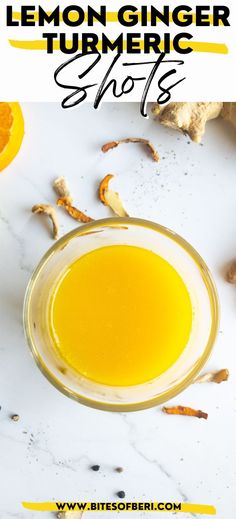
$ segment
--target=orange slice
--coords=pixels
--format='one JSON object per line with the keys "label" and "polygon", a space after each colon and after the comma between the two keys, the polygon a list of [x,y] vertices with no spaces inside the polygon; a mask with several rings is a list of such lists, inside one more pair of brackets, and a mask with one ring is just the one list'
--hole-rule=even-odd
{"label": "orange slice", "polygon": [[19,103],[14,102],[12,103],[4,102],[0,102],[0,172],[9,165],[19,151],[23,139],[24,133],[24,121],[22,112]]}

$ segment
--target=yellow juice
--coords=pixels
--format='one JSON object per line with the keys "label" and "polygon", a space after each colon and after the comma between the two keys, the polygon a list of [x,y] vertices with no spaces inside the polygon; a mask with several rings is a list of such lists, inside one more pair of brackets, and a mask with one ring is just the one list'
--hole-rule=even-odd
{"label": "yellow juice", "polygon": [[123,386],[143,383],[158,376],[172,366],[182,353],[188,341],[192,324],[192,307],[188,291],[181,277],[167,261],[149,250],[138,247],[125,245],[115,245],[100,248],[86,254],[71,264],[57,284],[52,295],[50,305],[50,329],[53,342],[61,357],[76,371],[92,380],[103,384]]}

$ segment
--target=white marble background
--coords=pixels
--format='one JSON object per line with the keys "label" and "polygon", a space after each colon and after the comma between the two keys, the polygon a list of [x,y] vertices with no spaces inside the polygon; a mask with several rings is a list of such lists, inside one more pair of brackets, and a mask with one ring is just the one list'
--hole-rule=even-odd
{"label": "white marble background", "polygon": [[[216,121],[209,123],[202,147],[191,143],[188,138],[160,126],[151,119],[140,118],[138,105],[106,104],[97,112],[89,105],[67,111],[56,104],[24,104],[23,108],[26,126],[25,138],[20,152],[14,162],[0,176],[0,213],[1,239],[0,258],[1,324],[0,347],[0,472],[0,519],[52,518],[54,514],[23,511],[20,501],[73,500],[115,500],[117,490],[125,490],[127,500],[183,500],[216,505],[218,519],[236,519],[235,483],[236,477],[236,287],[226,284],[222,275],[225,264],[236,255],[236,134],[223,123]],[[207,368],[212,369],[228,367],[232,376],[227,383],[194,385],[176,398],[173,403],[201,408],[209,413],[209,420],[164,415],[159,408],[133,413],[113,414],[90,409],[71,401],[52,387],[35,366],[25,342],[22,326],[22,305],[25,289],[31,273],[41,256],[51,244],[47,221],[31,214],[31,205],[41,202],[51,203],[55,198],[50,184],[57,175],[66,175],[80,206],[96,218],[110,215],[110,211],[96,200],[96,191],[99,180],[109,171],[118,174],[113,185],[118,189],[130,214],[159,222],[179,232],[196,247],[211,268],[218,287],[222,311],[221,328],[215,349]],[[102,156],[100,147],[105,141],[128,136],[141,136],[152,139],[163,159],[156,165],[139,145],[128,145]],[[74,227],[74,222],[60,211],[62,233]],[[89,469],[91,464],[101,464],[98,474]],[[12,413],[20,414],[20,420],[14,423],[10,418]],[[115,466],[124,466],[124,472],[118,475],[114,470]],[[190,519],[191,515],[181,514],[182,519]],[[135,513],[137,519],[142,517],[143,513]],[[173,516],[168,513],[164,516],[168,519]]]}

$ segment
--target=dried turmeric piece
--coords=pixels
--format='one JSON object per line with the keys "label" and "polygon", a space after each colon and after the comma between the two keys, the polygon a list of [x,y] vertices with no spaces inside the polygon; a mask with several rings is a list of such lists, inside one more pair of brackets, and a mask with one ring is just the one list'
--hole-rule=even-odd
{"label": "dried turmeric piece", "polygon": [[73,201],[67,182],[65,177],[61,176],[56,179],[53,183],[53,187],[56,193],[59,197],[57,201],[57,205],[64,207],[68,214],[74,219],[81,222],[86,223],[92,221],[93,219],[85,214],[77,208],[72,205]]}
{"label": "dried turmeric piece", "polygon": [[106,191],[109,189],[108,185],[110,180],[115,176],[111,174],[107,174],[102,180],[100,183],[99,188],[99,197],[102,203],[104,203],[104,205],[107,205],[105,195]]}
{"label": "dried turmeric piece", "polygon": [[37,204],[32,207],[32,212],[35,214],[44,214],[48,216],[51,219],[53,228],[53,237],[55,240],[58,239],[59,231],[59,226],[56,212],[54,208],[50,205],[46,204]]}
{"label": "dried turmeric piece", "polygon": [[174,415],[178,415],[191,416],[199,418],[207,419],[208,418],[208,414],[200,410],[196,410],[189,407],[181,406],[174,406],[172,407],[163,407],[162,410],[164,413]]}
{"label": "dried turmeric piece", "polygon": [[236,283],[236,260],[233,260],[228,269],[226,273],[226,279],[228,282],[233,284]]}
{"label": "dried turmeric piece", "polygon": [[129,216],[125,209],[124,208],[119,195],[118,193],[109,189],[109,182],[113,177],[114,179],[114,175],[109,174],[104,177],[100,183],[99,188],[99,197],[102,203],[110,207],[116,215],[122,217]]}
{"label": "dried turmeric piece", "polygon": [[55,191],[59,198],[67,198],[69,204],[70,203],[72,206],[73,200],[67,182],[66,178],[63,176],[61,176],[56,179],[55,179],[53,183],[53,187]]}
{"label": "dried turmeric piece", "polygon": [[71,205],[70,201],[70,197],[62,197],[57,200],[57,204],[58,206],[62,206],[72,218],[78,221],[85,223],[92,221],[94,219],[90,217],[81,211],[77,208]]}
{"label": "dried turmeric piece", "polygon": [[218,384],[224,381],[227,381],[229,377],[229,370],[227,369],[223,369],[216,371],[212,371],[199,376],[195,379],[195,383],[214,382]]}
{"label": "dried turmeric piece", "polygon": [[106,205],[108,205],[113,211],[117,216],[123,217],[127,217],[129,216],[125,209],[124,208],[118,193],[111,190],[107,190],[105,195],[106,201]]}
{"label": "dried turmeric piece", "polygon": [[119,142],[120,141],[112,141],[107,143],[102,146],[101,150],[105,153],[114,148],[118,146]]}
{"label": "dried turmeric piece", "polygon": [[153,144],[149,140],[142,138],[125,138],[120,140],[112,141],[107,143],[102,146],[101,150],[105,153],[123,143],[140,143],[146,145],[148,148],[154,161],[159,161],[160,157]]}

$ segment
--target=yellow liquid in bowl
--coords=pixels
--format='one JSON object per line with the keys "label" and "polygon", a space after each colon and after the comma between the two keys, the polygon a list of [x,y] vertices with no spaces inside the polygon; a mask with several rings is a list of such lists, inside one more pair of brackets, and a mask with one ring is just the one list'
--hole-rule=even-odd
{"label": "yellow liquid in bowl", "polygon": [[149,250],[133,246],[123,245],[115,245],[97,249],[81,257],[72,264],[58,282],[50,301],[50,329],[53,342],[63,360],[76,371],[90,379],[103,384],[125,386],[143,383],[160,375],[176,362],[187,344],[190,335],[192,323],[192,307],[188,291],[181,277],[167,261]]}

